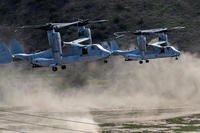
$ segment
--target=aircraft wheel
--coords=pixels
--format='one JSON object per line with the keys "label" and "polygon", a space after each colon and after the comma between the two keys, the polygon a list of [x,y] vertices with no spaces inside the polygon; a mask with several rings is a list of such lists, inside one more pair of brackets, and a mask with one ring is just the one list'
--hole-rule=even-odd
{"label": "aircraft wheel", "polygon": [[149,60],[146,60],[146,63],[149,63]]}
{"label": "aircraft wheel", "polygon": [[142,59],[140,62],[139,60],[139,64],[143,64],[143,63]]}
{"label": "aircraft wheel", "polygon": [[174,59],[178,60],[180,58],[177,57]]}
{"label": "aircraft wheel", "polygon": [[66,68],[65,64],[64,66],[63,64],[61,67],[62,70],[65,70]]}
{"label": "aircraft wheel", "polygon": [[107,64],[109,62],[106,60],[104,60],[104,63]]}
{"label": "aircraft wheel", "polygon": [[36,64],[34,64],[33,63],[32,68],[36,68]]}
{"label": "aircraft wheel", "polygon": [[54,72],[58,70],[58,68],[56,67],[52,67],[52,71],[54,71]]}
{"label": "aircraft wheel", "polygon": [[125,61],[134,61],[131,59],[125,59]]}

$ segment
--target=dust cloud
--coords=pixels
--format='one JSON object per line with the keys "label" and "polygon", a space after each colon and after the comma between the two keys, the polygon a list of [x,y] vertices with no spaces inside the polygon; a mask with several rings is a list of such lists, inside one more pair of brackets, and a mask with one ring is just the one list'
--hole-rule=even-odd
{"label": "dust cloud", "polygon": [[[149,64],[145,64],[141,65],[136,62],[125,62],[120,59],[115,61],[112,65],[112,69],[111,69],[105,73],[104,78],[99,81],[94,80],[90,80],[89,84],[83,92],[80,92],[76,95],[80,95],[82,100],[85,98],[88,105],[93,105],[90,107],[103,108],[133,107],[146,108],[158,108],[173,107],[194,106],[198,106],[199,100],[200,88],[200,74],[199,69],[200,61],[196,56],[185,53],[177,62],[174,58],[168,59],[151,60]],[[91,96],[94,96],[91,101]]]}
{"label": "dust cloud", "polygon": [[[58,74],[45,70],[25,70],[21,65],[17,66],[14,64],[3,66],[1,67],[0,76],[1,77],[0,84],[0,101],[1,107],[23,106],[30,108],[31,112],[69,112],[73,115],[66,118],[74,119],[86,122],[95,123],[90,110],[104,110],[146,109],[188,107],[199,109],[200,81],[200,74],[199,70],[200,62],[199,58],[195,55],[184,53],[180,60],[176,61],[174,58],[170,59],[151,60],[149,64],[145,64],[141,65],[136,62],[124,62],[122,58],[114,57],[113,63],[111,63],[106,66],[91,65],[92,69],[98,69],[101,73],[101,77],[95,76],[89,75],[87,84],[78,89],[72,86],[73,87],[66,86],[66,89],[60,90],[56,82],[63,79]],[[98,132],[99,128],[96,126],[80,126],[80,130],[88,130],[94,132]],[[68,124],[69,127],[76,129],[78,125]],[[84,112],[84,115],[74,115],[75,112]]]}

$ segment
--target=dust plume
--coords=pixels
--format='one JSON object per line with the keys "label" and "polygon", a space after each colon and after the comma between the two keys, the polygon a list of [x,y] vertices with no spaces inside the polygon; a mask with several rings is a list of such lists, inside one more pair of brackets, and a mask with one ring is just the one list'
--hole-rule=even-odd
{"label": "dust plume", "polygon": [[[128,109],[133,108],[138,109],[170,108],[179,107],[194,107],[199,109],[200,81],[200,75],[199,71],[200,61],[197,56],[186,53],[177,61],[174,59],[165,59],[153,60],[148,64],[141,65],[136,62],[125,62],[121,59],[117,57],[107,66],[99,66],[95,63],[90,64],[90,68],[88,70],[94,71],[95,70],[99,72],[101,76],[93,75],[88,72],[87,78],[87,84],[78,88],[71,86],[66,86],[62,84],[57,84],[63,82],[62,78],[59,74],[53,73],[47,70],[26,70],[20,66],[15,67],[15,64],[2,67],[0,73],[1,80],[0,81],[0,100],[1,106],[21,106],[30,107],[31,112],[67,112],[72,116],[68,116],[67,118],[94,123],[95,121],[91,114],[91,110],[101,110]],[[93,132],[98,132],[98,126],[92,126],[89,130]],[[80,126],[80,129],[88,130],[88,126]],[[72,124],[68,124],[69,127],[76,128],[78,127]],[[77,115],[77,112],[85,115]],[[73,71],[79,71],[78,69]],[[64,90],[59,88],[65,88]]]}
{"label": "dust plume", "polygon": [[[26,70],[23,66],[24,64],[15,67],[16,64],[1,67],[0,78],[1,76],[0,85],[0,107],[1,109],[0,114],[5,117],[10,120],[18,120],[24,122],[29,122],[34,123],[33,126],[39,122],[43,125],[59,125],[51,127],[58,127],[57,133],[58,131],[64,132],[88,132],[93,133],[98,132],[98,127],[96,123],[93,119],[90,113],[88,107],[83,113],[79,113],[80,111],[73,109],[73,103],[70,103],[70,99],[74,98],[72,94],[73,90],[69,91],[66,95],[60,92],[58,88],[55,83],[62,80],[56,73],[52,73],[47,70]],[[57,119],[51,120],[43,118],[38,118],[33,116],[31,117],[29,116],[23,117],[23,115],[12,113],[13,110],[15,112],[16,109],[25,113],[44,116],[48,116]],[[28,124],[24,130],[22,127],[22,131],[27,129],[27,132],[45,132],[42,130],[38,126],[34,129]],[[44,131],[50,133],[55,132],[54,128],[48,128]],[[4,114],[3,110],[11,110],[11,115]],[[70,121],[65,121],[65,123],[58,121],[59,118],[65,119]],[[1,129],[4,124],[1,123],[1,116],[0,118],[0,125]],[[7,129],[9,127],[9,123],[3,128]],[[69,129],[69,131],[62,130],[62,128]],[[94,125],[88,124],[83,124],[86,123],[91,123]],[[72,99],[76,101],[76,98]],[[75,122],[69,122],[74,120]],[[76,122],[82,122],[84,123],[78,123]]]}
{"label": "dust plume", "polygon": [[[200,86],[200,76],[199,69],[200,61],[196,56],[185,53],[177,62],[174,58],[169,59],[165,59],[155,60],[150,61],[150,64],[145,64],[141,65],[136,62],[125,62],[122,60],[115,60],[112,65],[112,69],[104,73],[104,77],[99,80],[95,79],[91,79],[88,85],[84,90],[77,93],[77,95],[80,95],[82,100],[85,98],[86,99],[88,105],[92,105],[91,107],[101,108],[106,107],[140,107],[145,108],[170,107],[197,106],[199,102]],[[89,99],[92,97],[92,100]]]}

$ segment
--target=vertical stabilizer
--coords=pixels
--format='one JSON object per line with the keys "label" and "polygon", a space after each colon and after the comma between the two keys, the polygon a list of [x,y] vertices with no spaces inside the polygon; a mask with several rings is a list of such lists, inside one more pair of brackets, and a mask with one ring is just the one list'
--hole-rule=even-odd
{"label": "vertical stabilizer", "polygon": [[111,40],[113,41],[110,41],[110,49],[113,51],[119,50],[119,46],[117,42],[115,40]]}
{"label": "vertical stabilizer", "polygon": [[11,62],[12,60],[12,56],[10,52],[6,46],[5,47],[5,43],[0,41],[0,64],[6,64]]}
{"label": "vertical stabilizer", "polygon": [[19,42],[20,41],[14,40],[12,40],[10,44],[11,46],[11,50],[10,50],[12,55],[16,54],[20,54],[24,53],[24,51],[21,46]]}
{"label": "vertical stabilizer", "polygon": [[111,49],[107,41],[105,41],[101,43],[102,47],[105,48],[105,49],[110,51]]}

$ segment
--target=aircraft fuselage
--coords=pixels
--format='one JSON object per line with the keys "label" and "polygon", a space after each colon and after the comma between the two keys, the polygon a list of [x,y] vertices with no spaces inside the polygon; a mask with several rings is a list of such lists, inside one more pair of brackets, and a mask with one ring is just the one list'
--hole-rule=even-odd
{"label": "aircraft fuselage", "polygon": [[126,61],[130,61],[132,60],[136,61],[152,59],[160,58],[175,57],[181,56],[180,55],[181,53],[172,46],[163,46],[157,45],[156,43],[154,44],[147,45],[147,50],[143,52],[144,51],[142,51],[138,48],[134,50],[124,51],[115,51],[115,54],[118,54],[123,56],[124,57]]}
{"label": "aircraft fuselage", "polygon": [[52,54],[52,50],[51,49],[32,54],[17,54],[13,55],[14,60],[15,59],[19,59],[24,60],[36,65],[45,67],[49,67],[52,65],[56,65],[54,66],[78,62],[85,62],[97,60],[109,57],[111,54],[111,52],[105,49],[100,45],[99,44],[83,45],[77,44],[73,44],[71,45],[67,45],[62,48],[63,50],[61,57],[62,56],[61,60],[59,64],[56,62],[55,61]]}

